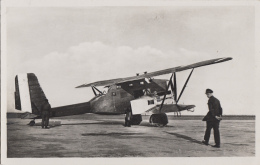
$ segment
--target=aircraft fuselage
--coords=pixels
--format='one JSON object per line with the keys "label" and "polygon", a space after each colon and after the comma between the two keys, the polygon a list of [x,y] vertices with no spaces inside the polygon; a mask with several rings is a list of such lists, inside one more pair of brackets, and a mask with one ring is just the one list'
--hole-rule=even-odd
{"label": "aircraft fuselage", "polygon": [[166,81],[168,80],[157,79],[153,79],[152,81],[148,83],[145,81],[141,83],[139,82],[133,83],[129,85],[120,86],[118,85],[113,85],[109,87],[108,92],[104,95],[97,96],[90,100],[91,113],[102,114],[124,114],[127,107],[131,107],[130,102],[131,101],[144,95],[146,91],[143,91],[144,87],[152,93],[156,92],[159,93],[165,92],[167,86],[166,85]]}

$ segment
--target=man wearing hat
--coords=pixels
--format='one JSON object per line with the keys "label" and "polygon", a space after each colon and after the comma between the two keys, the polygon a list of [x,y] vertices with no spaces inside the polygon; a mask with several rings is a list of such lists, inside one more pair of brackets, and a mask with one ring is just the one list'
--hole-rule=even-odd
{"label": "man wearing hat", "polygon": [[48,128],[50,113],[51,115],[51,107],[48,101],[48,99],[45,99],[44,103],[41,105],[41,110],[42,124],[42,128],[48,129],[46,128]]}
{"label": "man wearing hat", "polygon": [[214,139],[216,144],[212,147],[220,148],[220,141],[219,124],[221,119],[222,121],[222,108],[218,99],[213,96],[213,91],[210,89],[206,89],[206,94],[209,99],[208,102],[208,106],[209,110],[207,114],[203,119],[203,121],[206,121],[207,127],[205,133],[204,139],[202,142],[206,145],[208,145],[209,140],[211,132],[212,127],[214,131]]}

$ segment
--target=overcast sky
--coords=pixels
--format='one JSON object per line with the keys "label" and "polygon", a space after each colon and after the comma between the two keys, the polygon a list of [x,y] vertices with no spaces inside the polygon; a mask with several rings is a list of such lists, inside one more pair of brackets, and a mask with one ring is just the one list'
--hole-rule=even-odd
{"label": "overcast sky", "polygon": [[[196,104],[195,113],[182,113],[185,114],[202,115],[207,113],[207,99],[204,93],[206,88],[212,88],[215,95],[221,102],[225,114],[255,114],[253,92],[255,88],[255,66],[256,68],[254,49],[254,7],[218,7],[110,7],[60,8],[7,8],[7,31],[8,85],[8,111],[12,111],[14,107],[14,77],[19,73],[35,73],[48,99],[53,107],[88,101],[93,95],[91,89],[87,88],[74,89],[79,85],[95,81],[130,76],[147,71],[154,71],[220,57],[233,57],[232,61],[195,69],[193,74],[180,102],[187,104]],[[178,83],[178,91],[180,91],[190,71],[177,73]],[[160,78],[170,78],[169,74]]]}

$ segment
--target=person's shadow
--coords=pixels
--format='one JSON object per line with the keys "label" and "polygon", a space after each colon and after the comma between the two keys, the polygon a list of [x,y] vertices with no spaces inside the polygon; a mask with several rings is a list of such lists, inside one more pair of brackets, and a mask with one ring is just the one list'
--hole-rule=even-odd
{"label": "person's shadow", "polygon": [[176,133],[169,132],[165,132],[165,133],[169,133],[168,134],[176,136],[177,138],[181,138],[189,141],[195,143],[202,145],[204,145],[202,142],[198,140],[185,135],[180,134]]}

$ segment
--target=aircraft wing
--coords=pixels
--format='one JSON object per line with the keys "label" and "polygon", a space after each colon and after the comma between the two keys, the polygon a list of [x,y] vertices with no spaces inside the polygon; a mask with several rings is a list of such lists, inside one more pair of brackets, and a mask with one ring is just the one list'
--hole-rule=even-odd
{"label": "aircraft wing", "polygon": [[128,77],[124,78],[113,79],[100,81],[95,82],[87,84],[88,83],[75,87],[78,88],[94,86],[109,86],[115,84],[120,84],[126,82],[138,80],[149,78],[156,76],[182,71],[194,68],[202,67],[203,66],[215,64],[227,61],[233,59],[230,57],[226,57],[224,58],[220,58],[208,60],[192,64],[188,65],[180,66],[162,70],[157,71],[144,74],[137,76]]}

